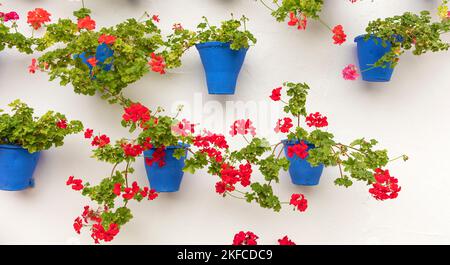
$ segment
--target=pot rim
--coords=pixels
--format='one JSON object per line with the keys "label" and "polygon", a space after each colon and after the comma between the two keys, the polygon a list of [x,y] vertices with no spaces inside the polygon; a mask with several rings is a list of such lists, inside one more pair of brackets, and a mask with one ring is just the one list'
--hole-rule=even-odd
{"label": "pot rim", "polygon": [[[230,43],[230,42],[211,41],[210,41],[206,42],[204,42],[195,44],[196,48],[199,49],[209,48],[222,47],[228,47],[229,49]],[[250,48],[242,48],[239,50],[247,50]]]}
{"label": "pot rim", "polygon": [[0,149],[22,149],[26,150],[26,149],[19,145],[13,144],[0,144]]}
{"label": "pot rim", "polygon": [[[177,145],[166,146],[165,149],[185,149],[190,147],[190,144],[182,143],[180,143]],[[147,150],[147,151],[150,150],[155,150],[159,148],[152,148]]]}
{"label": "pot rim", "polygon": [[282,142],[284,146],[291,145],[298,143],[300,143],[300,141],[304,141],[305,144],[309,146],[307,147],[314,148],[315,148],[315,145],[305,140],[293,140],[285,139],[280,141]]}

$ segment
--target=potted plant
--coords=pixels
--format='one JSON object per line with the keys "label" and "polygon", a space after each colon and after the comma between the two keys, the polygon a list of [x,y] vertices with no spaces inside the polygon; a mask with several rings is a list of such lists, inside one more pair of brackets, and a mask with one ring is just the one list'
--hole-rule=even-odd
{"label": "potted plant", "polygon": [[[287,23],[288,26],[295,27],[299,30],[306,30],[308,21],[308,19],[313,19],[318,21],[329,30],[332,34],[333,43],[340,45],[345,42],[347,36],[345,33],[342,25],[335,25],[333,28],[320,18],[320,14],[324,4],[323,0],[272,0],[273,4],[277,7],[272,7],[263,0],[258,0],[265,7],[271,11],[271,15],[279,22],[283,22],[289,19]],[[352,3],[357,2],[352,0],[350,2]]]}
{"label": "potted plant", "polygon": [[[399,60],[399,56],[408,50],[412,50],[413,55],[421,55],[428,52],[435,52],[448,50],[450,44],[446,42],[442,39],[442,34],[450,31],[450,21],[444,18],[438,22],[433,22],[429,11],[423,11],[418,14],[407,12],[402,15],[390,17],[369,22],[365,35],[361,35],[355,38],[357,45],[357,50],[360,70],[363,80],[370,82],[386,82],[390,81],[393,71]],[[348,80],[354,80],[360,75],[356,74],[348,74],[349,69],[347,66],[343,73],[344,78]],[[351,72],[356,72],[356,68],[353,66]]]}
{"label": "potted plant", "polygon": [[204,68],[206,76],[208,90],[209,94],[220,94],[231,95],[235,93],[237,79],[247,52],[251,44],[255,44],[256,40],[252,33],[246,29],[246,23],[248,20],[244,15],[239,19],[233,19],[222,22],[220,27],[215,26],[211,26],[206,17],[203,17],[204,21],[197,26],[198,30],[196,34],[196,47],[199,52]]}
{"label": "potted plant", "polygon": [[[41,151],[49,149],[53,146],[57,147],[63,145],[64,138],[68,135],[77,133],[82,131],[83,127],[80,121],[72,121],[68,122],[63,114],[57,113],[50,111],[39,117],[33,117],[34,111],[23,102],[16,100],[9,104],[13,114],[4,113],[0,115],[0,190],[17,191],[22,190],[34,186],[33,174],[39,159]],[[0,110],[0,113],[4,111]]]}
{"label": "potted plant", "polygon": [[130,100],[123,96],[123,89],[129,85],[137,81],[150,71],[165,74],[165,69],[180,66],[179,56],[183,53],[177,49],[182,49],[181,45],[168,47],[165,46],[165,41],[157,24],[160,20],[157,14],[150,16],[147,12],[139,19],[132,18],[111,27],[106,27],[96,30],[97,24],[91,17],[91,10],[85,8],[83,3],[83,8],[74,12],[75,20],[67,19],[59,19],[56,23],[47,25],[44,37],[33,40],[37,51],[45,52],[32,65],[48,73],[50,80],[59,79],[62,86],[71,84],[76,93],[87,95],[99,94],[110,103],[118,103],[124,106],[129,104]]}
{"label": "potted plant", "polygon": [[194,125],[186,120],[178,121],[173,117],[161,115],[162,110],[160,107],[153,113],[146,107],[138,103],[134,103],[125,108],[122,124],[130,129],[132,133],[137,127],[142,130],[137,140],[138,145],[142,147],[147,175],[151,188],[158,192],[175,192],[179,190],[182,180],[184,174],[183,169],[185,165],[185,161],[189,144],[192,140],[191,134],[194,133]]}

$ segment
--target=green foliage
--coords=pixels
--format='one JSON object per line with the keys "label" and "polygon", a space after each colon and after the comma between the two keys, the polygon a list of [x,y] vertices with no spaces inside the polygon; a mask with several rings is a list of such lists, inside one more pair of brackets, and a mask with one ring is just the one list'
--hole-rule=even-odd
{"label": "green foliage", "polygon": [[[46,51],[38,60],[41,67],[47,65],[50,80],[59,79],[62,86],[72,84],[75,92],[80,94],[89,95],[100,94],[111,103],[119,102],[124,105],[128,103],[121,93],[123,89],[141,78],[150,71],[148,63],[150,59],[150,54],[164,47],[164,42],[160,31],[154,22],[150,19],[143,21],[139,21],[135,19],[129,19],[112,27],[102,28],[97,31],[78,30],[77,23],[69,19],[60,19],[57,23],[48,25],[47,31],[43,37],[35,40],[37,51]],[[114,52],[114,56],[104,63],[112,63],[112,69],[108,71],[96,66],[91,74],[88,66],[75,56],[84,53],[88,56],[95,56],[96,49],[99,44],[98,39],[103,34],[116,36],[117,40],[110,47]],[[89,13],[88,10],[83,9],[75,12],[75,16],[82,17]],[[166,62],[167,67],[172,67],[171,62]]]}
{"label": "green foliage", "polygon": [[6,48],[14,48],[14,47],[21,52],[25,53],[30,54],[33,52],[32,47],[33,41],[17,31],[17,26],[15,22],[13,22],[13,27],[15,31],[16,32],[11,32],[11,29],[0,21],[0,51],[4,50]]}
{"label": "green foliage", "polygon": [[288,104],[283,108],[285,112],[294,116],[307,116],[305,104],[306,106],[306,98],[308,94],[309,86],[305,83],[295,83],[288,82],[283,85],[287,87],[287,95],[289,98]]}
{"label": "green foliage", "polygon": [[18,145],[26,149],[31,153],[43,150],[47,150],[53,146],[57,147],[63,145],[64,138],[68,135],[78,133],[83,130],[83,126],[81,122],[76,120],[67,122],[67,128],[63,129],[58,127],[57,123],[62,120],[66,120],[65,115],[51,111],[49,111],[40,117],[33,117],[34,110],[19,100],[16,100],[9,104],[11,108],[12,114],[3,113],[0,117],[0,144],[9,144]]}
{"label": "green foliage", "polygon": [[[249,19],[242,15],[241,19],[232,19],[222,22],[220,27],[210,25],[208,20],[206,17],[202,17],[204,21],[197,26],[198,31],[195,38],[197,43],[204,43],[214,41],[222,42],[226,43],[230,43],[230,48],[234,50],[238,50],[244,48],[249,48],[251,43],[255,44],[257,40],[256,39],[251,32],[246,29],[246,23]],[[243,30],[239,29],[243,26]]]}
{"label": "green foliage", "polygon": [[262,208],[267,208],[272,209],[277,212],[281,210],[281,205],[280,201],[277,196],[274,195],[273,192],[272,186],[269,184],[265,184],[261,185],[260,183],[256,182],[250,185],[253,192],[248,192],[245,196],[248,202],[256,201]]}
{"label": "green foliage", "polygon": [[300,13],[304,15],[308,18],[318,19],[323,6],[323,0],[304,0],[300,1],[296,0],[272,0],[277,5],[277,9],[272,11],[272,16],[274,16],[277,21],[281,22],[285,21],[288,16],[290,12],[294,12],[297,16]]}
{"label": "green foliage", "polygon": [[445,42],[442,38],[442,34],[450,31],[450,20],[446,19],[439,22],[433,22],[429,11],[423,11],[419,14],[415,14],[410,12],[406,12],[402,15],[395,16],[382,19],[378,19],[369,23],[366,29],[367,34],[365,39],[367,39],[372,35],[382,39],[381,45],[386,46],[388,42],[392,45],[392,49],[378,61],[374,65],[374,67],[395,67],[398,62],[398,56],[411,49],[414,55],[420,55],[429,52],[435,52],[449,50],[450,44]]}

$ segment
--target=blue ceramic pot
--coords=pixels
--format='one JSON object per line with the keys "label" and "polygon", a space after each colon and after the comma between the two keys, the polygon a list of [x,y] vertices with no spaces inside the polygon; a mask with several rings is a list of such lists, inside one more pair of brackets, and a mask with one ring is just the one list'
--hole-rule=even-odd
{"label": "blue ceramic pot", "polygon": [[230,43],[226,43],[213,41],[214,42],[209,42],[197,44],[196,47],[199,52],[205,71],[209,94],[234,94],[239,73],[241,69],[248,49],[244,48],[237,50],[232,50],[230,47]]}
{"label": "blue ceramic pot", "polygon": [[[324,166],[323,164],[313,167],[307,160],[307,156],[304,160],[296,155],[292,157],[288,157],[288,147],[299,143],[299,141],[290,140],[283,140],[284,149],[286,158],[289,160],[290,164],[289,168],[289,172],[291,179],[292,183],[296,185],[310,186],[314,186],[319,184],[320,178],[322,174]],[[312,149],[316,146],[306,141],[303,141],[308,145],[308,150]]]}
{"label": "blue ceramic pot", "polygon": [[393,73],[393,69],[390,64],[385,64],[386,68],[378,67],[369,70],[365,70],[372,67],[374,63],[378,61],[380,58],[391,50],[391,43],[386,42],[386,47],[382,47],[382,39],[372,36],[371,35],[367,41],[365,39],[365,35],[361,35],[357,37],[353,40],[357,43],[357,52],[359,63],[359,67],[361,71],[362,78],[364,81],[375,82],[389,82]]}
{"label": "blue ceramic pot", "polygon": [[[150,167],[146,162],[145,165],[147,175],[151,188],[158,192],[176,192],[179,190],[182,180],[184,174],[183,169],[185,165],[185,161],[187,154],[187,149],[188,145],[180,145],[174,146],[170,146],[166,147],[164,159],[166,163],[164,166],[160,167],[157,163],[153,163]],[[173,156],[174,151],[181,148],[185,149],[186,155],[180,158],[179,160]],[[145,159],[152,158],[153,154],[156,150],[156,148],[152,148],[144,152]]]}
{"label": "blue ceramic pot", "polygon": [[31,153],[27,150],[17,145],[0,145],[0,190],[15,191],[23,190],[34,186],[33,174],[38,162],[40,156],[40,152]]}

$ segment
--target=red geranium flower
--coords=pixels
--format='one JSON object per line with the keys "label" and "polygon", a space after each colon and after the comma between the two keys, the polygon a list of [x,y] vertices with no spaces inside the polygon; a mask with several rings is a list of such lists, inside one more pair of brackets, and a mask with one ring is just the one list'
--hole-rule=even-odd
{"label": "red geranium flower", "polygon": [[308,206],[307,201],[304,195],[302,194],[292,194],[291,197],[290,201],[290,205],[296,206],[298,211],[303,212],[307,209]]}
{"label": "red geranium flower", "polygon": [[87,139],[90,139],[93,135],[93,130],[88,128],[89,129],[86,129],[84,133],[84,137]]}
{"label": "red geranium flower", "polygon": [[372,184],[372,188],[368,190],[376,200],[382,200],[393,199],[398,197],[398,192],[400,192],[401,188],[398,184],[398,180],[394,177],[390,176],[389,170],[383,170],[378,167],[375,171],[374,176],[376,182]]}
{"label": "red geranium flower", "polygon": [[59,120],[56,124],[57,126],[58,127],[62,129],[66,129],[67,127],[67,121],[64,119]]}
{"label": "red geranium flower", "polygon": [[327,117],[325,116],[321,116],[323,115],[318,112],[314,113],[312,113],[307,116],[306,118],[306,122],[309,127],[315,126],[315,127],[319,128],[328,126]]}
{"label": "red geranium flower", "polygon": [[116,36],[103,34],[99,37],[98,41],[100,44],[104,43],[110,45],[115,43],[113,42],[115,42],[117,38],[115,37]]}
{"label": "red geranium flower", "polygon": [[78,191],[83,189],[84,187],[81,179],[75,179],[74,176],[70,176],[68,180],[66,181],[66,185],[68,186],[72,185],[72,189]]}
{"label": "red geranium flower", "polygon": [[290,128],[293,127],[292,120],[291,118],[287,117],[286,117],[282,119],[279,119],[276,126],[274,130],[276,133],[283,132],[281,133],[285,133],[289,132]]}
{"label": "red geranium flower", "polygon": [[281,100],[281,91],[282,87],[279,87],[274,89],[273,88],[272,93],[270,97],[273,101],[277,101]]}
{"label": "red geranium flower", "polygon": [[78,20],[78,25],[77,25],[79,30],[83,29],[90,30],[94,30],[96,26],[96,22],[89,17],[91,16],[87,16]]}
{"label": "red geranium flower", "polygon": [[160,55],[155,55],[155,53],[151,53],[151,59],[148,63],[150,66],[152,71],[162,74],[165,74],[165,67],[164,58]]}
{"label": "red geranium flower", "polygon": [[287,237],[289,236],[284,236],[283,238],[278,240],[279,245],[296,245],[296,243],[295,243],[291,240]]}
{"label": "red geranium flower", "polygon": [[36,30],[40,28],[41,28],[42,24],[47,23],[45,22],[50,22],[50,18],[51,14],[44,9],[42,8],[35,8],[37,9],[28,12],[27,19],[27,23],[29,23],[31,27]]}
{"label": "red geranium flower", "polygon": [[252,232],[249,231],[245,232],[241,231],[235,235],[233,241],[233,245],[257,245],[257,241],[256,241],[259,237]]}
{"label": "red geranium flower", "polygon": [[95,136],[91,144],[93,146],[97,146],[101,148],[109,144],[110,143],[110,139],[109,137],[105,135],[100,135],[102,136]]}
{"label": "red geranium flower", "polygon": [[344,33],[342,25],[337,25],[332,29],[333,35],[334,44],[338,44],[340,45],[346,41],[346,39],[347,35]]}
{"label": "red geranium flower", "polygon": [[292,146],[288,146],[288,157],[292,158],[295,154],[296,155],[302,159],[305,159],[308,155],[308,145],[303,142],[305,141],[302,141],[298,144],[296,144]]}
{"label": "red geranium flower", "polygon": [[152,20],[156,22],[160,22],[160,20],[159,15],[153,15],[152,18]]}

